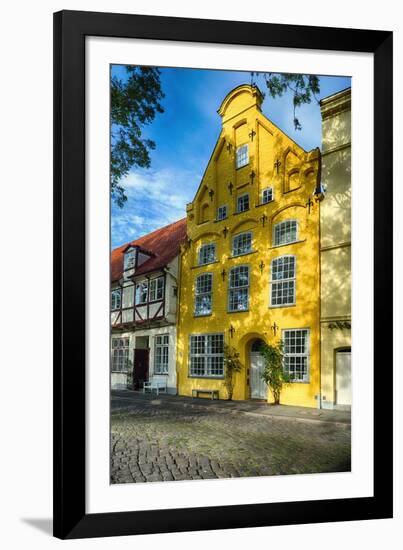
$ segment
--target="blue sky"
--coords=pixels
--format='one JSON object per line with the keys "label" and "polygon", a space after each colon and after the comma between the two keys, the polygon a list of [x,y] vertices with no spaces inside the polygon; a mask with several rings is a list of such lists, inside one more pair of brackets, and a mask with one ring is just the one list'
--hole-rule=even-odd
{"label": "blue sky", "polygon": [[[250,83],[250,73],[246,72],[169,68],[161,68],[161,81],[165,97],[163,101],[164,113],[158,114],[152,124],[143,128],[143,136],[156,141],[156,149],[151,152],[151,167],[147,169],[134,168],[122,181],[128,200],[122,209],[112,203],[111,228],[112,249],[185,216],[185,204],[192,201],[220,132],[220,118],[216,111],[224,98],[231,89],[243,83]],[[321,122],[319,106],[315,101],[298,109],[296,114],[302,125],[302,130],[294,131],[291,93],[274,100],[267,95],[261,107],[265,115],[306,150],[321,146]],[[351,86],[350,77],[335,77],[321,76],[319,99]],[[112,66],[112,74],[124,78],[126,73],[124,66]],[[256,82],[264,93],[264,83],[260,77]]]}

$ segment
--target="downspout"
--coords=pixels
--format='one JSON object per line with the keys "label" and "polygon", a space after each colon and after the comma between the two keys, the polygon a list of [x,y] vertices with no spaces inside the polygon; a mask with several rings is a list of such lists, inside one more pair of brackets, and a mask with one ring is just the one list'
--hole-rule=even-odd
{"label": "downspout", "polygon": [[318,148],[319,153],[318,160],[318,168],[317,183],[315,191],[315,199],[318,204],[319,213],[318,226],[319,252],[319,264],[318,268],[319,288],[319,301],[318,305],[319,323],[319,347],[318,351],[319,365],[319,392],[317,402],[317,408],[322,409],[322,375],[321,352],[322,340],[321,303],[322,299],[321,274],[321,264],[322,260],[321,241],[321,201],[323,200],[324,196],[321,179],[322,179],[322,158],[320,149]]}

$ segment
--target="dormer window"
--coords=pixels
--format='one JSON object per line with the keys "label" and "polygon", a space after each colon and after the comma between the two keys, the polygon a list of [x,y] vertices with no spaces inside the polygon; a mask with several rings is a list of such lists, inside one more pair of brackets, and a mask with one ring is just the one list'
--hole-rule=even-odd
{"label": "dormer window", "polygon": [[124,271],[126,271],[135,267],[136,257],[136,248],[131,248],[127,249],[124,255]]}
{"label": "dormer window", "polygon": [[247,144],[241,146],[236,149],[236,168],[240,168],[248,164],[249,163],[249,159],[248,146]]}

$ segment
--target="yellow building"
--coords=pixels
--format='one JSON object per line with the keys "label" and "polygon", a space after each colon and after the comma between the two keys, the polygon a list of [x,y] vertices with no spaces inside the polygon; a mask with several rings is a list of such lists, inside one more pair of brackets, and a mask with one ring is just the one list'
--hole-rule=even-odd
{"label": "yellow building", "polygon": [[240,85],[227,95],[218,110],[222,123],[222,129],[193,202],[187,205],[187,243],[182,248],[180,266],[180,288],[177,336],[177,366],[178,394],[192,396],[192,390],[218,390],[220,399],[227,399],[223,374],[223,344],[227,343],[238,351],[243,368],[236,376],[233,398],[239,400],[253,398],[273,400],[260,376],[264,364],[258,348],[261,342],[274,343],[281,338],[284,342],[285,366],[294,381],[282,391],[280,403],[316,407],[320,404],[320,338],[319,201],[315,195],[320,183],[320,149],[306,152],[261,113],[262,94],[256,86]]}
{"label": "yellow building", "polygon": [[323,408],[346,407],[351,406],[351,88],[325,98],[320,102],[322,118],[322,181],[326,190],[326,197],[321,206],[321,336],[321,347],[322,367],[321,372],[322,404]]}

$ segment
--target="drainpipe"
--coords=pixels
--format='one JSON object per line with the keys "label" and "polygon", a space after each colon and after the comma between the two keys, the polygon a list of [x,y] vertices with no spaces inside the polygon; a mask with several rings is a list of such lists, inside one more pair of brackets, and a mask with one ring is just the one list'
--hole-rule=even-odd
{"label": "drainpipe", "polygon": [[317,183],[315,191],[316,199],[318,205],[319,213],[318,233],[319,245],[319,266],[318,270],[319,286],[319,302],[318,306],[319,322],[319,348],[318,352],[319,364],[319,392],[317,402],[317,408],[322,409],[322,382],[321,355],[322,333],[321,310],[321,302],[322,298],[321,287],[321,262],[322,258],[321,243],[321,201],[323,200],[324,196],[322,184],[322,158],[320,149],[318,148],[319,155],[318,158],[318,168]]}

